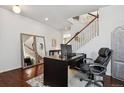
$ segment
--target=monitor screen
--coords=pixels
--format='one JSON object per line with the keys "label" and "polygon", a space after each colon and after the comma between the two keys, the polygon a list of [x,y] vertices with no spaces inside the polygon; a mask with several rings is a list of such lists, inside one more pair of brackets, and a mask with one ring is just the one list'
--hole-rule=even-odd
{"label": "monitor screen", "polygon": [[71,56],[72,52],[72,46],[71,45],[67,45],[66,47],[67,51],[67,56]]}
{"label": "monitor screen", "polygon": [[72,46],[71,45],[61,44],[61,56],[63,57],[67,57],[71,56],[72,52]]}

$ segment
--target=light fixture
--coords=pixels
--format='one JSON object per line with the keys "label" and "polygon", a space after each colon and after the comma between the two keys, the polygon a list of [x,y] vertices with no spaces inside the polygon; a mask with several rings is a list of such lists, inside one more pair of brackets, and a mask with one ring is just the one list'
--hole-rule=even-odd
{"label": "light fixture", "polygon": [[64,33],[63,38],[70,38],[71,36],[71,34],[67,33],[69,34],[65,34]]}
{"label": "light fixture", "polygon": [[46,16],[45,21],[48,21],[48,18]]}
{"label": "light fixture", "polygon": [[21,9],[19,5],[14,5],[12,8],[13,12],[17,14],[21,13]]}

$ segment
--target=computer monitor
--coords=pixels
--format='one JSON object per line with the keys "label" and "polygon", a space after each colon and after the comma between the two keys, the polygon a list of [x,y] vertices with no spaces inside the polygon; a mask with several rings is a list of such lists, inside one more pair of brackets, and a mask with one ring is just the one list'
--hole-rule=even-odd
{"label": "computer monitor", "polygon": [[66,47],[67,51],[67,56],[70,57],[71,57],[72,53],[72,46],[71,45],[67,45]]}
{"label": "computer monitor", "polygon": [[61,44],[61,56],[63,57],[67,57],[67,58],[71,57],[72,51],[72,46],[71,45]]}

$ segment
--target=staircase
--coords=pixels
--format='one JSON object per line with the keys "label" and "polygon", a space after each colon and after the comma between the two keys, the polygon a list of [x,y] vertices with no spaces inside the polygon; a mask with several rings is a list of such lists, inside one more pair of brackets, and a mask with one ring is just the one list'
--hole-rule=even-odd
{"label": "staircase", "polygon": [[[85,17],[89,17],[86,22],[82,23],[84,24],[84,27],[78,32],[77,32],[73,35],[72,36],[65,44],[67,44],[72,45],[72,49],[74,53],[75,52],[84,45],[88,43],[89,41],[93,39],[97,36],[99,35],[99,27],[98,29],[99,25],[98,12],[92,12],[94,13],[89,13],[85,15]],[[81,22],[78,17],[74,17],[78,19],[78,22]],[[74,22],[73,23],[74,25]]]}

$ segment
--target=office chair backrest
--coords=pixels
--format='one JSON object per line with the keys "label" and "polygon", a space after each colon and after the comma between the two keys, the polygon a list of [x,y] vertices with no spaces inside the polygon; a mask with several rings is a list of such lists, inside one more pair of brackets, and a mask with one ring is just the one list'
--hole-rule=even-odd
{"label": "office chair backrest", "polygon": [[99,55],[95,61],[95,63],[98,63],[102,65],[107,66],[111,58],[112,52],[112,50],[108,48],[101,48],[98,53]]}

